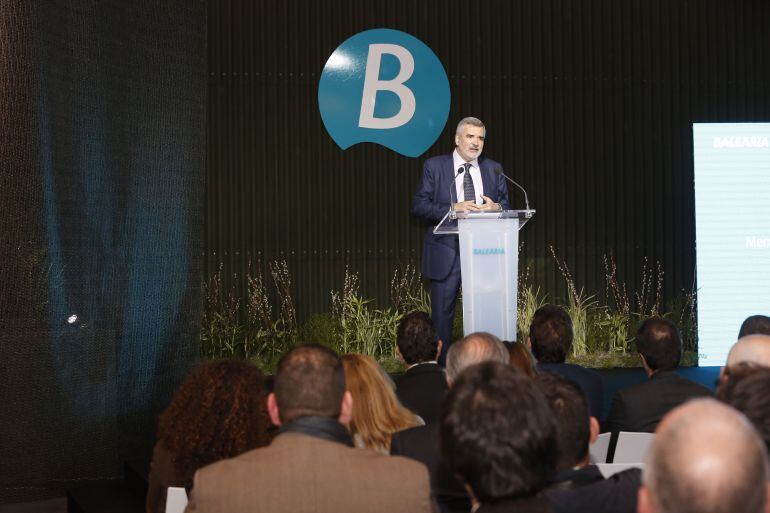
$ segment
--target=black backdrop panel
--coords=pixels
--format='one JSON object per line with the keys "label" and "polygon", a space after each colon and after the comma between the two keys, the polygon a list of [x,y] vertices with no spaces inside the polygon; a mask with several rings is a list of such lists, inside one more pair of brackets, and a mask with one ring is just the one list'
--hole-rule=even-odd
{"label": "black backdrop panel", "polygon": [[148,456],[153,436],[154,419],[197,355],[202,251],[205,127],[206,4],[202,2],[34,2],[0,1],[0,150],[2,218],[0,332],[0,503],[60,493],[61,483],[119,476],[122,460]]}
{"label": "black backdrop panel", "polygon": [[[326,2],[225,0],[209,3],[209,116],[205,243],[208,274],[224,264],[225,274],[245,275],[248,259],[286,259],[293,272],[300,317],[329,308],[329,289],[340,287],[345,263],[361,273],[365,295],[387,302],[390,277],[395,265],[419,261],[422,231],[407,213],[424,158],[451,150],[455,122],[464,115],[477,115],[488,125],[485,154],[499,161],[528,191],[537,216],[523,231],[525,261],[534,262],[534,279],[551,298],[565,296],[564,283],[548,252],[549,244],[567,261],[578,283],[590,291],[604,291],[603,254],[611,250],[617,257],[620,278],[636,290],[644,257],[663,264],[667,298],[694,285],[694,209],[691,126],[694,121],[770,121],[770,40],[768,3],[761,0],[735,2],[670,0],[645,1],[569,0],[488,1],[475,4],[453,1]],[[450,79],[453,100],[448,125],[436,144],[420,159],[410,159],[373,144],[361,144],[342,152],[324,131],[316,101],[319,74],[332,51],[348,37],[363,30],[382,27],[406,31],[429,45],[443,62]],[[521,197],[512,190],[515,205],[522,207]],[[236,286],[244,293],[244,280],[236,279]]]}

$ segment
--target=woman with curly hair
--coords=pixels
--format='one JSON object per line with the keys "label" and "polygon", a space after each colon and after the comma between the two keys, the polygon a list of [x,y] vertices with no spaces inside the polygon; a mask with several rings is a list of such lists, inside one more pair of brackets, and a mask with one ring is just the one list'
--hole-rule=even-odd
{"label": "woman with curly hair", "polygon": [[257,367],[246,362],[231,360],[205,362],[194,370],[176,392],[169,406],[160,416],[158,425],[157,442],[154,448],[150,471],[146,507],[147,513],[161,513],[165,512],[166,492],[169,486],[182,486],[190,490],[195,472],[200,468],[214,462],[234,456],[269,443],[267,428],[269,424],[263,388],[263,375]]}
{"label": "woman with curly hair", "polygon": [[351,393],[353,401],[353,417],[349,427],[357,448],[369,448],[389,455],[392,434],[399,431],[424,424],[423,420],[400,404],[396,396],[394,383],[373,358],[359,354],[347,354],[342,357],[347,391]]}

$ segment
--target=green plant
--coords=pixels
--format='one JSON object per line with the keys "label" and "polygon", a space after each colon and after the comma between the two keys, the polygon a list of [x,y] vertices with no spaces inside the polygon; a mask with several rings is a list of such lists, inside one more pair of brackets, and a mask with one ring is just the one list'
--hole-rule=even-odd
{"label": "green plant", "polygon": [[204,286],[204,304],[201,334],[200,355],[205,358],[211,358],[234,357],[238,356],[238,348],[243,329],[238,322],[238,312],[241,305],[233,286],[225,296],[222,290],[222,267],[221,263],[217,271]]}
{"label": "green plant", "polygon": [[568,303],[565,307],[572,321],[573,327],[573,340],[571,357],[581,357],[588,353],[589,347],[590,333],[592,325],[589,321],[595,314],[598,304],[593,295],[586,295],[583,288],[578,290],[570,271],[565,262],[560,261],[556,255],[552,245],[550,251],[564,279],[567,286],[568,296]]}
{"label": "green plant", "polygon": [[535,313],[538,309],[546,304],[546,296],[541,294],[539,286],[536,288],[529,283],[530,269],[528,265],[519,282],[519,289],[517,295],[517,324],[518,340],[526,340],[529,335],[529,328]]}
{"label": "green plant", "polygon": [[396,358],[395,346],[396,331],[403,314],[392,308],[382,309],[373,309],[369,306],[373,301],[364,299],[360,296],[358,275],[346,268],[343,288],[342,292],[332,292],[332,314],[338,318],[341,329],[341,346],[337,349],[341,354],[352,353],[358,353],[370,355],[379,360],[385,358]]}
{"label": "green plant", "polygon": [[407,263],[403,270],[399,266],[395,269],[393,277],[391,281],[391,304],[395,310],[404,314],[414,311],[422,311],[430,314],[431,310],[430,295],[423,285],[422,280],[416,266]]}
{"label": "green plant", "polygon": [[614,255],[611,253],[602,257],[605,271],[605,294],[608,304],[602,308],[596,325],[598,332],[597,338],[606,342],[602,345],[609,353],[626,353],[634,337],[633,328],[635,321],[635,316],[631,311],[625,282],[620,281],[617,274],[617,266]]}
{"label": "green plant", "polygon": [[[415,267],[410,265],[395,270],[391,283],[391,308],[375,309],[373,301],[361,295],[358,274],[346,269],[342,291],[332,293],[331,312],[311,315],[302,325],[298,325],[292,292],[292,277],[285,260],[268,263],[275,294],[273,303],[259,261],[253,269],[250,262],[246,276],[247,296],[242,303],[233,284],[226,292],[222,285],[223,265],[204,284],[204,304],[200,337],[200,355],[205,358],[233,357],[252,360],[267,372],[273,372],[280,356],[300,342],[326,345],[339,353],[355,352],[371,355],[389,372],[402,371],[402,365],[396,356],[395,343],[397,326],[404,314],[414,310],[430,311],[430,299]],[[553,247],[549,250],[567,284],[566,309],[573,321],[574,339],[570,361],[591,367],[639,367],[638,356],[631,346],[638,321],[651,315],[662,315],[679,325],[683,341],[682,365],[697,364],[697,338],[696,293],[683,291],[669,302],[665,311],[661,308],[663,272],[659,262],[653,267],[644,259],[640,289],[631,295],[619,277],[613,254],[605,255],[605,304],[599,304],[595,297],[578,288],[567,264],[559,259]],[[529,266],[520,279],[517,303],[517,328],[522,339],[526,337],[534,312],[546,302],[546,297],[530,281]],[[458,297],[452,337],[461,337],[463,333],[462,297]]]}
{"label": "green plant", "polygon": [[[269,264],[279,300],[279,317],[274,320],[260,264],[253,268],[250,261],[247,276],[248,293],[244,312],[233,285],[226,295],[222,289],[222,263],[217,271],[204,285],[204,309],[200,339],[200,353],[203,358],[242,358],[254,361],[265,369],[272,369],[282,354],[298,342],[298,334],[296,324],[296,317],[291,294],[291,276],[285,260]],[[233,275],[233,283],[237,282],[237,276]]]}
{"label": "green plant", "polygon": [[323,345],[332,348],[336,348],[340,346],[342,337],[342,329],[339,318],[335,317],[330,313],[312,314],[299,329],[299,338],[302,343],[313,343]]}
{"label": "green plant", "polygon": [[[661,305],[664,273],[660,262],[656,260],[656,267],[657,273],[654,273],[652,267],[648,268],[648,260],[645,256],[641,271],[642,275],[640,290],[635,294],[637,306],[637,315],[639,319],[643,319],[661,315]],[[656,283],[653,289],[653,279]]]}
{"label": "green plant", "polygon": [[[691,352],[697,352],[697,291],[694,289],[690,291],[683,290],[669,302],[668,312],[668,316],[679,328],[682,340],[684,353]],[[697,364],[697,356],[695,360]]]}
{"label": "green plant", "polygon": [[630,342],[633,340],[633,336],[629,334],[629,328],[630,318],[628,314],[610,309],[609,307],[603,307],[597,320],[596,325],[599,339],[606,341],[603,345],[609,353],[625,353],[628,351]]}
{"label": "green plant", "polygon": [[452,331],[452,340],[455,341],[463,337],[464,333],[463,305],[462,287],[458,294],[455,309],[455,315],[453,320]]}

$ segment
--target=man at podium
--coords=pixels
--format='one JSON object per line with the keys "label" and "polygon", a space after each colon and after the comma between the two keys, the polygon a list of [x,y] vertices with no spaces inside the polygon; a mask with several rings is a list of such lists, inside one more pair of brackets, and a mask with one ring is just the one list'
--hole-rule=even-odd
{"label": "man at podium", "polygon": [[497,211],[509,209],[507,185],[503,176],[494,171],[501,167],[499,163],[481,156],[485,140],[485,126],[478,118],[466,117],[458,123],[455,135],[455,149],[451,154],[432,157],[424,163],[421,179],[413,197],[411,214],[427,222],[421,266],[421,274],[430,280],[431,316],[444,346],[438,361],[444,366],[447,351],[452,342],[452,330],[457,296],[461,282],[458,236],[454,235],[437,235],[433,233],[435,227],[451,208],[457,211]]}

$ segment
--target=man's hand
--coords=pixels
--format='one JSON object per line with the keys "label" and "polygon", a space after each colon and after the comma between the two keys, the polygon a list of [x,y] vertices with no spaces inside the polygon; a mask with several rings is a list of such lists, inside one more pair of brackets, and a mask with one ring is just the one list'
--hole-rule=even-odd
{"label": "man's hand", "polygon": [[470,200],[456,203],[453,206],[454,211],[458,212],[469,211],[477,211],[482,210],[483,204],[482,206],[476,205],[475,201]]}
{"label": "man's hand", "polygon": [[476,210],[485,211],[501,211],[502,209],[501,205],[493,201],[487,196],[482,196],[483,200],[484,198],[484,203],[476,208]]}

